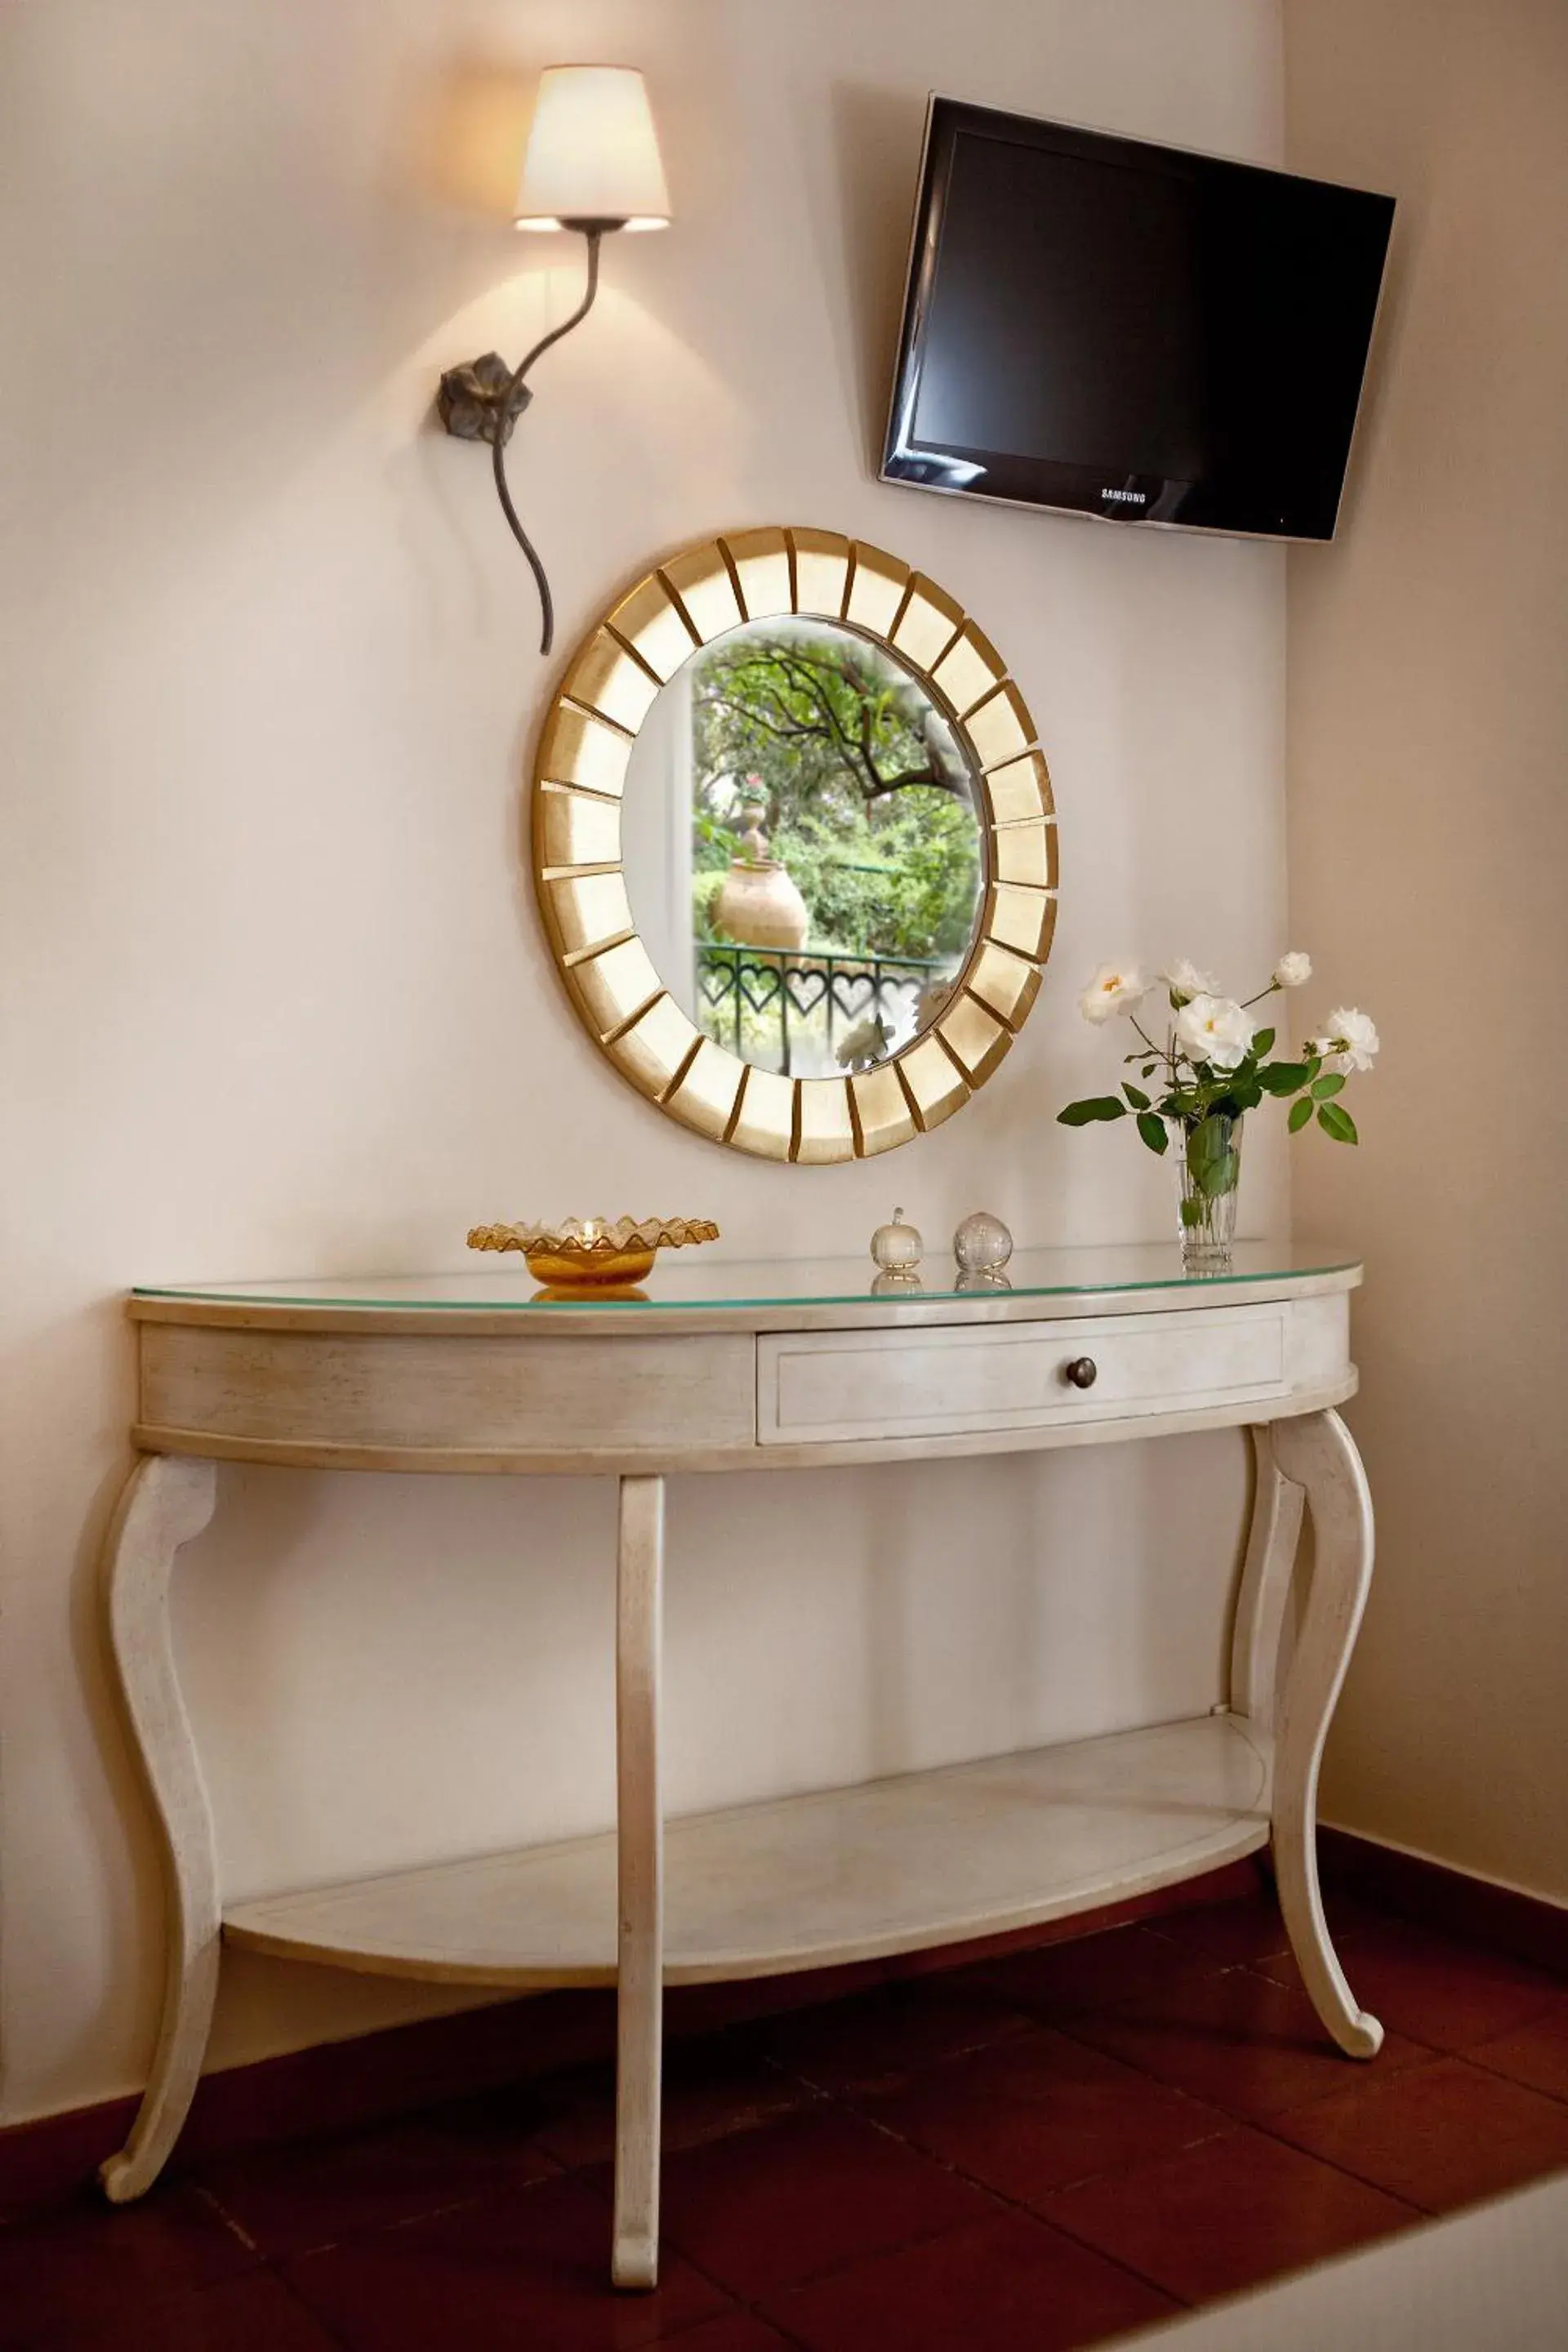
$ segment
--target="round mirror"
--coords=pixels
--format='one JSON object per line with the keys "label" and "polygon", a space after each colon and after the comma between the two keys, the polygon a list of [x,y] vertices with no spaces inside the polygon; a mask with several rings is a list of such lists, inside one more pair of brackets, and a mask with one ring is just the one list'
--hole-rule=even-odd
{"label": "round mirror", "polygon": [[789,615],[739,625],[691,656],[655,696],[629,758],[623,802],[622,856],[633,920],[671,997],[704,1034],[756,1069],[814,1080],[868,1070],[891,1059],[932,1023],[969,959],[984,899],[984,850],[977,778],[933,698],[894,654],[841,624]]}
{"label": "round mirror", "polygon": [[670,1114],[711,1138],[773,1158],[829,1161],[888,1149],[949,1117],[994,1070],[1033,1003],[1054,919],[1056,873],[1048,780],[1026,709],[991,644],[942,591],[880,551],[823,531],[758,530],[711,541],[672,558],[616,606],[574,656],[541,740],[534,801],[535,879],[547,928],[574,1005],[622,1072]]}

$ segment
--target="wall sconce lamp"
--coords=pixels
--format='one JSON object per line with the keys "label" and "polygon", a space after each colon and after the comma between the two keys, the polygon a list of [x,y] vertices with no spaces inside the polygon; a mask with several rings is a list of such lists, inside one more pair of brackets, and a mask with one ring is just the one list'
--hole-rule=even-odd
{"label": "wall sconce lamp", "polygon": [[542,653],[550,653],[553,638],[553,602],[541,559],[518,517],[508,486],[504,453],[518,418],[532,396],[526,378],[540,356],[584,320],[596,298],[601,239],[615,229],[650,230],[668,226],[669,205],[657,137],[642,74],[626,67],[567,65],[547,68],[542,79],[520,181],[514,226],[521,230],[579,232],[586,241],[586,285],[583,301],[571,316],[540,340],[514,369],[493,352],[443,373],[436,405],[447,433],[491,444],[495,486],[504,515],[534,574],[542,604]]}

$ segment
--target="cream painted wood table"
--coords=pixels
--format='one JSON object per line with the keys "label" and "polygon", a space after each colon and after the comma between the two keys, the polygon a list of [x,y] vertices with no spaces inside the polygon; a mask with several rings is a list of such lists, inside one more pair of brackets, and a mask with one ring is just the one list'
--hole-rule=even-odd
{"label": "cream painted wood table", "polygon": [[[108,1538],[110,1636],[126,1709],[164,1838],[169,1938],[164,2015],[149,2086],[126,2149],[103,2169],[110,2199],[132,2200],[154,2180],[182,2126],[205,2056],[223,1943],[361,1971],[477,1986],[617,1985],[619,2026],[613,2280],[646,2288],[657,2276],[662,1987],[802,1969],[1020,1928],[1173,1883],[1271,1844],[1284,1922],[1321,2020],[1349,2056],[1372,2057],[1382,2030],[1354,2001],[1330,1942],[1319,1895],[1314,1842],[1318,1765],[1372,1573],[1372,1510],[1360,1459],[1335,1408],[1354,1391],[1348,1304],[1361,1268],[1338,1252],[1252,1244],[1224,1277],[1185,1278],[1165,1248],[1019,1253],[1003,1288],[927,1288],[872,1297],[864,1262],[662,1263],[642,1299],[553,1301],[507,1263],[456,1276],[137,1291],[130,1304],[139,1339],[139,1454]],[[890,1462],[1124,1441],[1233,1425],[1249,1428],[1257,1463],[1251,1528],[1236,1604],[1227,1704],[1201,1717],[666,1823],[658,1776],[664,1481],[671,1475]],[[619,1482],[616,1828],[605,1835],[225,1905],[211,1811],[178,1677],[168,1600],[177,1551],[208,1523],[224,1460],[337,1469],[614,1475]],[[1276,1689],[1280,1628],[1304,1502],[1315,1521],[1314,1567],[1283,1689]]]}

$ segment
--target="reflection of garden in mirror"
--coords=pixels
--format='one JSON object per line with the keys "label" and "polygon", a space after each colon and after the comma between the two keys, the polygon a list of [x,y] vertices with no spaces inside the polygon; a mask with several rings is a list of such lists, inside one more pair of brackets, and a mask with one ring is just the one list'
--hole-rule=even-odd
{"label": "reflection of garden in mirror", "polygon": [[900,1051],[937,1014],[971,948],[984,877],[974,782],[950,726],[914,679],[883,647],[837,623],[788,617],[743,625],[696,653],[658,694],[632,751],[623,805],[624,863],[635,920],[666,987],[703,1031],[752,1065],[804,1078],[867,1068]]}

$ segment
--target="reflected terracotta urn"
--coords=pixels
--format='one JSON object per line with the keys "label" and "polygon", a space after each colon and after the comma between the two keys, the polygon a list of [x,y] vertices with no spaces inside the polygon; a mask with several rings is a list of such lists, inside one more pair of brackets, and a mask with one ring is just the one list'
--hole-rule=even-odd
{"label": "reflected terracotta urn", "polygon": [[770,856],[762,822],[766,812],[762,803],[749,800],[742,807],[742,854],[731,860],[723,881],[711,904],[710,919],[715,932],[735,943],[774,951],[797,951],[805,945],[810,922],[808,906],[783,864]]}

